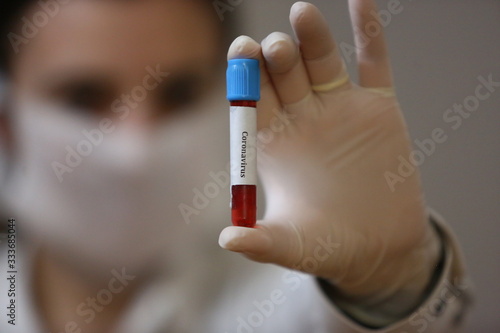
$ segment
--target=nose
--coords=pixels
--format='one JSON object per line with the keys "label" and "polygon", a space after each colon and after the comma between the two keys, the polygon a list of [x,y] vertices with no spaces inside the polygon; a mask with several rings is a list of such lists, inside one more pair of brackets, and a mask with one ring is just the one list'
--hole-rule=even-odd
{"label": "nose", "polygon": [[129,101],[128,105],[129,107],[128,112],[120,117],[120,119],[124,126],[133,128],[136,127],[147,128],[152,126],[155,118],[158,113],[151,104],[149,99],[141,101],[135,102]]}
{"label": "nose", "polygon": [[121,112],[117,114],[120,122],[123,126],[131,128],[151,129],[156,126],[157,127],[160,121],[163,125],[172,111],[169,106],[162,105],[157,102],[152,91],[144,100],[133,100],[130,95],[122,95],[121,100]]}
{"label": "nose", "polygon": [[151,127],[156,120],[161,116],[167,114],[169,110],[163,110],[157,102],[159,91],[164,85],[164,80],[171,74],[161,71],[159,64],[154,68],[148,65],[146,68],[146,75],[142,72],[135,77],[135,85],[127,85],[128,89],[121,90],[126,92],[121,94],[119,103],[114,105],[120,108],[125,112],[120,117],[127,125],[132,126]]}

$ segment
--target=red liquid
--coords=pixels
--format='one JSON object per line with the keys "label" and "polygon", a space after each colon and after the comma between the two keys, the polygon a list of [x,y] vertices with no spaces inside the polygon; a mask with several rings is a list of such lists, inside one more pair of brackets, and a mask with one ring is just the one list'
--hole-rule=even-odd
{"label": "red liquid", "polygon": [[[235,226],[250,227],[254,227],[256,223],[256,212],[257,208],[256,197],[256,185],[231,185],[231,208],[232,224]],[[256,101],[231,101],[230,106],[252,107],[256,108]]]}
{"label": "red liquid", "polygon": [[256,223],[256,209],[257,205],[256,200],[256,185],[233,185],[231,188],[231,206],[232,224],[236,226],[250,227],[254,227]]}
{"label": "red liquid", "polygon": [[252,107],[256,108],[257,102],[255,101],[231,101],[230,104],[232,106],[250,107]]}

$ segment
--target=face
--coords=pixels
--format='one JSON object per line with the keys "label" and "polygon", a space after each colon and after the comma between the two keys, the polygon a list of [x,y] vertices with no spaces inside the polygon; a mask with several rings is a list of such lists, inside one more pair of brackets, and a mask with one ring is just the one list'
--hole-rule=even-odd
{"label": "face", "polygon": [[[208,110],[200,112],[200,104],[209,109],[220,70],[221,54],[221,35],[215,15],[203,1],[170,0],[112,1],[75,1],[61,6],[60,11],[14,58],[11,78],[13,90],[13,133],[17,165],[3,192],[3,199],[36,237],[68,257],[68,261],[75,262],[77,257],[90,266],[100,262],[104,272],[112,266],[138,267],[153,262],[159,253],[183,252],[180,247],[199,243],[189,240],[196,232],[179,209],[181,204],[192,206],[194,189],[203,187],[209,180],[208,173],[225,171],[225,146],[220,144],[223,132],[213,124],[225,125]],[[209,221],[204,214],[215,206],[213,199],[208,208],[191,208],[189,217]],[[108,134],[97,133],[95,129],[103,130],[102,119],[108,119],[117,129]],[[226,204],[229,198],[221,194],[217,200]],[[83,150],[90,145],[91,153],[83,155]],[[81,153],[76,157],[68,149]],[[33,16],[36,8],[25,16]]]}
{"label": "face", "polygon": [[[14,59],[12,75],[15,98],[29,98],[52,103],[93,116],[114,116],[110,107],[116,99],[135,105],[137,100],[123,100],[137,86],[142,84],[148,73],[147,68],[163,73],[163,81],[159,84],[153,77],[146,84],[154,89],[148,89],[148,94],[127,120],[135,123],[146,122],[156,118],[170,118],[186,106],[202,98],[209,88],[220,53],[220,32],[210,6],[206,5],[201,1],[185,1],[179,0],[163,1],[148,0],[144,1],[73,1],[61,6],[60,11],[21,51]],[[36,7],[26,16],[31,17],[40,8]]]}

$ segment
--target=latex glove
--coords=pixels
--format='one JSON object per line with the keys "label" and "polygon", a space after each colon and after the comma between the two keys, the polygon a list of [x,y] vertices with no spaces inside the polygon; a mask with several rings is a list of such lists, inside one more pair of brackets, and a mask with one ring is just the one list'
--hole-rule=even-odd
{"label": "latex glove", "polygon": [[[252,260],[272,263],[303,271],[331,280],[343,292],[354,299],[385,298],[403,290],[407,295],[420,293],[427,283],[438,253],[438,243],[426,217],[419,179],[417,171],[394,186],[394,192],[386,181],[385,172],[397,172],[401,156],[407,159],[411,150],[408,134],[397,100],[392,91],[391,69],[382,33],[373,36],[364,48],[359,32],[374,26],[374,20],[370,12],[376,9],[372,1],[351,0],[350,11],[358,45],[359,86],[353,83],[348,77],[337,47],[329,31],[326,21],[317,8],[310,4],[299,2],[291,7],[290,21],[299,43],[284,33],[271,33],[260,45],[246,36],[238,37],[229,48],[228,58],[255,58],[261,60],[262,99],[258,104],[258,124],[262,141],[267,141],[258,154],[259,172],[265,191],[267,207],[264,218],[255,228],[228,227],[221,232],[219,243],[223,248],[242,253]],[[285,114],[277,118],[277,111]]]}

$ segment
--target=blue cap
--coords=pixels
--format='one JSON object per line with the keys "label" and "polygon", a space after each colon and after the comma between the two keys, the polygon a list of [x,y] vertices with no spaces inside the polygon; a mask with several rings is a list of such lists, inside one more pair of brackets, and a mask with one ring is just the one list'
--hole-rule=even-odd
{"label": "blue cap", "polygon": [[226,73],[227,87],[227,99],[230,101],[243,100],[256,101],[260,100],[260,78],[259,61],[255,59],[233,59],[228,61],[228,68]]}

